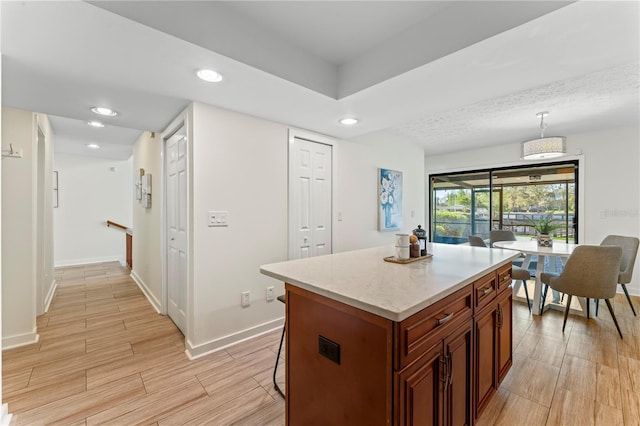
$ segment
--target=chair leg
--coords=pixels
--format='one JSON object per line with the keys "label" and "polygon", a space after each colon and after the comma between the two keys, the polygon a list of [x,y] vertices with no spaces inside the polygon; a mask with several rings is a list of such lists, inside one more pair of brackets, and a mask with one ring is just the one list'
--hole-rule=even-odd
{"label": "chair leg", "polygon": [[586,298],[586,315],[587,319],[590,319],[590,298]]}
{"label": "chair leg", "polygon": [[276,381],[276,376],[282,348],[282,345],[284,340],[286,328],[287,327],[283,326],[283,329],[277,356],[273,374],[273,382],[275,390],[284,398],[285,398],[285,396],[283,392],[280,388]]}
{"label": "chair leg", "polygon": [[626,286],[625,284],[621,284],[621,285],[623,289],[630,306],[635,317],[636,316],[637,316],[632,302]]}
{"label": "chair leg", "polygon": [[545,287],[543,291],[541,303],[541,311],[540,309],[541,316],[544,312],[544,308],[547,294],[549,286],[547,285],[545,285]]}
{"label": "chair leg", "polygon": [[565,328],[569,312],[571,303],[572,295],[568,294],[567,301],[566,309],[565,309],[563,325],[562,330],[564,334],[564,332]]}
{"label": "chair leg", "polygon": [[522,284],[524,288],[525,292],[526,299],[529,311],[531,312],[531,305],[527,288],[527,285],[526,280],[522,280]]}
{"label": "chair leg", "polygon": [[605,299],[605,301],[612,317],[613,319],[618,332],[621,338],[623,338],[621,331],[618,324],[617,319],[614,312],[609,300],[610,299]]}
{"label": "chair leg", "polygon": [[595,299],[595,314],[596,318],[598,316],[599,308],[599,299]]}

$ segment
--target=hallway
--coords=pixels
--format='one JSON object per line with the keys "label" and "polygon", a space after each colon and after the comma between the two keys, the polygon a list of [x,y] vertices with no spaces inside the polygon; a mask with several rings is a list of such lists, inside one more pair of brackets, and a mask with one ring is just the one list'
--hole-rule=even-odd
{"label": "hallway", "polygon": [[271,378],[281,332],[277,331],[190,362],[184,352],[184,338],[169,318],[156,313],[129,275],[129,270],[116,262],[58,268],[55,272],[58,289],[48,313],[38,318],[39,343],[3,352],[3,395],[13,416],[12,425],[89,425],[100,424],[131,425],[174,425],[195,424],[230,425],[284,425],[284,401],[273,389]]}

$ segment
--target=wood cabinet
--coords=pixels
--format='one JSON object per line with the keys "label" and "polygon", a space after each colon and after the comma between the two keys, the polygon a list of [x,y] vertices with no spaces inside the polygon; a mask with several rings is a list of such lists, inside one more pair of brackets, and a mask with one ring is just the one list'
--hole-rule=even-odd
{"label": "wood cabinet", "polygon": [[[474,417],[478,417],[508,371],[512,364],[512,294],[510,285],[511,279],[511,264],[498,269],[495,275],[491,274],[477,281],[474,285],[480,288],[488,288],[488,282],[492,281],[496,289],[496,293],[492,293],[490,299],[485,296],[482,300],[482,308],[475,315],[474,321],[475,329],[475,399],[474,404],[475,410]],[[483,293],[482,291],[475,291],[476,295]]]}
{"label": "wood cabinet", "polygon": [[397,421],[393,424],[404,425],[444,425],[445,389],[445,382],[447,378],[445,361],[442,342],[438,342],[430,348],[415,362],[400,372],[396,374],[395,386],[397,394],[396,402],[397,412]]}
{"label": "wood cabinet", "polygon": [[394,322],[287,283],[286,325],[287,329],[286,379],[287,385],[286,416],[288,425],[343,424],[425,426],[441,425],[452,426],[472,425],[511,366],[511,293],[509,285],[500,285],[510,273],[510,265],[495,270],[400,322]]}
{"label": "wood cabinet", "polygon": [[410,365],[396,372],[396,425],[467,425],[472,423],[471,370],[473,364],[472,337],[472,315],[473,307],[471,287],[469,286],[447,297],[424,311],[409,318],[398,325],[401,348],[400,368],[408,361],[414,360]]}
{"label": "wood cabinet", "polygon": [[504,291],[498,298],[498,310],[497,333],[497,362],[496,360],[498,377],[497,384],[501,383],[512,365],[512,308],[513,294],[510,288],[509,291]]}

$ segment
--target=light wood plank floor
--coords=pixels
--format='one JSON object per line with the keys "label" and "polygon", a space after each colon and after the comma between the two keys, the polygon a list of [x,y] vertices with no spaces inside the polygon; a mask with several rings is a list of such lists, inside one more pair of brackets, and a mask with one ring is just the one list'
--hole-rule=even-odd
{"label": "light wood plank floor", "polygon": [[[48,313],[38,318],[39,344],[3,351],[3,398],[8,402],[14,425],[86,425],[103,424],[126,425],[284,425],[284,401],[273,389],[271,378],[281,332],[275,331],[194,361],[188,361],[184,353],[183,337],[170,320],[155,313],[128,274],[128,270],[115,263],[56,269],[58,290]],[[561,332],[562,312],[550,311],[539,317],[531,316],[523,303],[514,303],[514,366],[478,421],[483,425],[640,425],[640,320],[632,315],[624,296],[618,296],[613,304],[625,338],[619,339],[604,303],[596,320],[570,316],[565,333]],[[283,367],[281,363],[278,380],[283,383]],[[634,298],[635,306],[640,307],[640,298]]]}

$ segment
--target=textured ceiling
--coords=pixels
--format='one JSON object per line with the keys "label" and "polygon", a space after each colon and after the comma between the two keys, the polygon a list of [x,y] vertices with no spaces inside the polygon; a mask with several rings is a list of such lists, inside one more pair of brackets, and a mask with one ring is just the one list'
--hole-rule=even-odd
{"label": "textured ceiling", "polygon": [[[577,2],[501,1],[411,2],[385,1],[224,2],[204,1],[153,1],[97,2],[67,1],[19,2],[1,1],[2,105],[50,114],[56,135],[56,150],[78,153],[90,142],[114,146],[109,155],[127,159],[136,136],[145,130],[160,131],[193,100],[344,139],[380,132],[403,135],[421,144],[428,155],[529,139],[538,133],[536,112],[550,110],[549,133],[565,134],[623,125],[638,125],[640,34],[640,2],[581,1]],[[95,118],[88,110],[93,105],[109,106],[120,113],[101,131],[87,133],[86,121]],[[209,85],[195,78],[195,70],[206,67],[218,69],[226,77],[221,84]],[[337,122],[344,115],[355,115],[362,121],[349,128]],[[108,155],[106,149],[87,155]]]}
{"label": "textured ceiling", "polygon": [[[636,63],[619,66],[569,79],[487,100],[390,127],[387,131],[420,141],[428,153],[435,154],[484,146],[490,143],[493,136],[500,133],[500,140],[496,140],[496,144],[501,144],[505,137],[510,138],[515,142],[535,138],[540,134],[539,123],[536,112],[553,111],[545,120],[547,136],[569,134],[637,123],[640,115],[640,65]],[[523,139],[523,129],[527,136]],[[567,119],[570,113],[571,121]]]}

